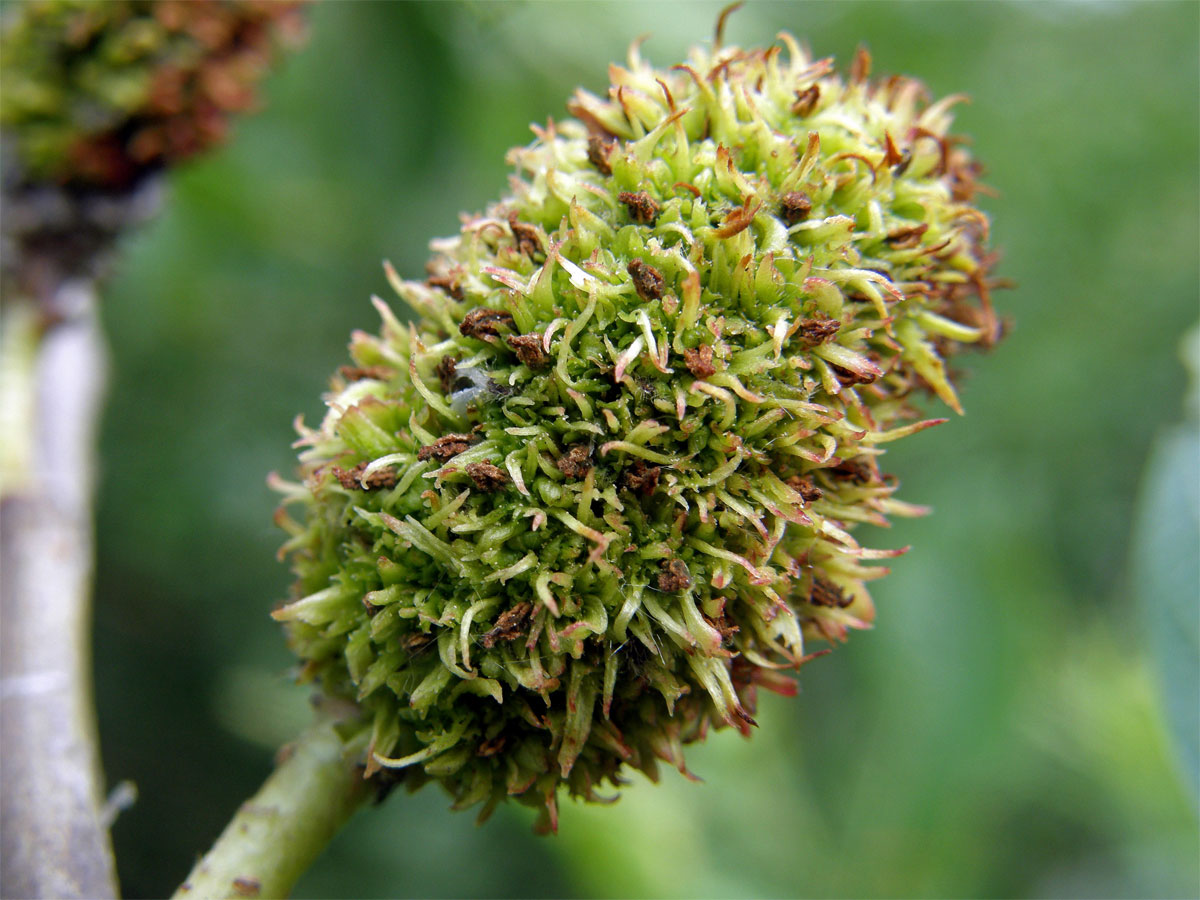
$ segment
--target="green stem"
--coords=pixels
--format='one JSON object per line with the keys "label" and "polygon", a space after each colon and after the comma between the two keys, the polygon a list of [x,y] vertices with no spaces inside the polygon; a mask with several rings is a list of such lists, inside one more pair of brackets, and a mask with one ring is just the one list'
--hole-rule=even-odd
{"label": "green stem", "polygon": [[278,767],[254,796],[244,803],[208,853],[199,862],[174,896],[180,898],[286,897],[295,882],[369,796],[369,786],[362,777],[359,741],[344,742],[331,722],[312,728],[282,751]]}

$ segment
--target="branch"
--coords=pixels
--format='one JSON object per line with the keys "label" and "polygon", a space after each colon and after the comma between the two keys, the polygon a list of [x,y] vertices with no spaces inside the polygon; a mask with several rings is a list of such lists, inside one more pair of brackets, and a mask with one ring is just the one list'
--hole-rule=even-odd
{"label": "branch", "polygon": [[285,897],[305,870],[368,797],[370,791],[359,764],[366,732],[348,743],[339,736],[332,722],[314,727],[280,752],[276,770],[257,793],[241,806],[211,850],[200,861],[176,893],[175,898]]}
{"label": "branch", "polygon": [[0,892],[7,897],[115,897],[117,888],[109,839],[100,814],[101,785],[91,689],[90,592],[93,562],[91,507],[94,477],[92,457],[97,416],[103,392],[105,351],[96,320],[94,282],[84,279],[58,284],[37,304],[9,301],[5,309],[3,358],[0,362],[4,390],[3,467],[0,496],[0,750],[3,761],[3,790],[0,794],[0,848],[4,861]]}

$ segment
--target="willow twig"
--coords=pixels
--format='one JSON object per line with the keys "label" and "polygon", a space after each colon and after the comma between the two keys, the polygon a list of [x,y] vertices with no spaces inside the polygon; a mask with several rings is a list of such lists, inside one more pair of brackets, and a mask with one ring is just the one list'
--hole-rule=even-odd
{"label": "willow twig", "polygon": [[0,794],[0,851],[4,860],[0,888],[4,897],[115,897],[115,871],[108,835],[100,813],[101,785],[91,687],[90,592],[93,564],[92,494],[94,432],[103,391],[105,352],[95,313],[94,281],[54,282],[46,295],[33,301],[9,298],[4,311],[4,349],[0,367],[4,387],[3,480],[0,484],[0,752],[3,759],[3,790]]}
{"label": "willow twig", "polygon": [[360,761],[364,736],[344,743],[333,722],[314,727],[281,751],[276,769],[256,794],[242,805],[209,852],[201,859],[174,896],[178,898],[283,897],[370,794],[368,783],[363,779]]}

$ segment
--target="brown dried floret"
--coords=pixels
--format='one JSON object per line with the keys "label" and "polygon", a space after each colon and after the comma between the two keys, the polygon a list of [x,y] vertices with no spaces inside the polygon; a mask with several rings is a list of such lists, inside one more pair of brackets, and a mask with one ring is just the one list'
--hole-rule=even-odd
{"label": "brown dried floret", "polygon": [[686,367],[695,377],[703,379],[715,374],[716,368],[713,362],[713,351],[711,345],[702,345],[697,349],[686,348],[683,353]]}
{"label": "brown dried floret", "polygon": [[418,460],[423,461],[432,458],[443,462],[464,451],[475,441],[475,436],[470,434],[450,433],[437,439],[433,444],[420,447],[418,451]]}
{"label": "brown dried floret", "polygon": [[575,444],[563,455],[556,460],[556,466],[568,479],[580,479],[586,476],[591,467],[591,448],[585,444]]}
{"label": "brown dried floret", "polygon": [[541,239],[537,229],[533,226],[520,222],[518,218],[518,213],[514,211],[509,214],[508,219],[509,225],[514,237],[518,251],[532,259],[535,255],[543,253],[543,249]]}
{"label": "brown dried floret", "polygon": [[641,224],[652,225],[656,219],[660,209],[659,204],[645,191],[632,192],[625,191],[618,193],[618,200],[627,206],[630,215],[633,220]]}
{"label": "brown dried floret", "polygon": [[622,480],[625,487],[630,490],[647,496],[653,493],[657,486],[661,470],[660,467],[647,465],[643,460],[637,459],[622,473]]}
{"label": "brown dried floret", "polygon": [[823,495],[823,491],[814,484],[811,476],[803,476],[795,475],[790,477],[786,480],[786,484],[799,494],[806,503],[810,503],[820,499]]}
{"label": "brown dried floret", "polygon": [[509,312],[483,307],[479,307],[468,312],[459,327],[460,333],[467,337],[472,337],[482,340],[488,340],[499,335],[502,328],[512,329],[516,326],[513,317]]}
{"label": "brown dried floret", "polygon": [[539,332],[534,332],[529,334],[509,336],[506,341],[515,352],[520,362],[532,369],[541,368],[549,364],[550,359],[543,349],[543,334]]}
{"label": "brown dried floret", "polygon": [[833,339],[839,331],[841,323],[839,319],[822,317],[804,319],[799,323],[798,336],[805,346],[812,347],[825,343]]}
{"label": "brown dried floret", "polygon": [[449,394],[454,384],[457,375],[456,366],[460,358],[450,355],[444,355],[438,363],[434,371],[438,378],[443,393]]}
{"label": "brown dried floret", "polygon": [[486,492],[490,492],[500,489],[508,483],[510,478],[502,469],[489,462],[469,463],[465,468],[467,475],[471,477],[477,489]]}
{"label": "brown dried floret", "polygon": [[587,147],[587,159],[603,175],[608,176],[612,174],[612,169],[608,158],[613,146],[613,142],[604,140],[596,134],[589,136]]}
{"label": "brown dried floret", "polygon": [[532,604],[528,601],[521,601],[498,617],[494,627],[480,638],[484,649],[491,649],[498,641],[510,642],[525,633],[526,625],[532,611]]}
{"label": "brown dried floret", "polygon": [[685,563],[676,557],[669,560],[663,560],[661,564],[662,570],[657,577],[657,585],[660,591],[670,592],[684,590],[691,586],[692,582]]}
{"label": "brown dried floret", "polygon": [[840,588],[825,579],[815,576],[809,600],[810,603],[816,606],[841,609],[850,606],[853,601],[853,597],[846,597]]}
{"label": "brown dried floret", "polygon": [[363,462],[348,470],[337,466],[332,467],[333,474],[343,488],[347,490],[373,490],[394,487],[397,482],[397,476],[394,469],[385,467],[374,471],[363,480],[362,474],[369,463]]}
{"label": "brown dried floret", "polygon": [[658,270],[639,259],[634,259],[628,264],[627,268],[639,297],[645,301],[658,300],[663,296],[665,282],[663,277]]}
{"label": "brown dried floret", "polygon": [[793,191],[784,194],[780,200],[780,213],[787,225],[793,225],[807,218],[812,209],[812,201],[804,191]]}
{"label": "brown dried floret", "polygon": [[341,377],[347,381],[355,381],[369,379],[384,381],[389,380],[395,376],[396,372],[393,368],[381,365],[369,366],[354,366],[342,365],[338,370]]}

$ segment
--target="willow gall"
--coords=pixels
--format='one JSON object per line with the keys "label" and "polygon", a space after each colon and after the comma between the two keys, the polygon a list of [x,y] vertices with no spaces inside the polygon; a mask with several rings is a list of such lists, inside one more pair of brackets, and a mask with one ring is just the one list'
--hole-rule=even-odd
{"label": "willow gall", "polygon": [[863,548],[850,533],[855,525],[923,511],[893,497],[898,484],[879,469],[883,446],[946,420],[921,418],[915,406],[928,394],[961,411],[944,360],[969,345],[990,346],[1000,335],[989,297],[988,219],[972,203],[979,168],[949,132],[954,96],[930,104],[920,83],[908,78],[869,79],[870,58],[861,50],[845,80],[786,35],[766,50],[694,49],[684,65],[655,70],[634,49],[605,97],[577,91],[566,119],[535,129],[536,141],[511,152],[512,194],[465,221],[458,236],[435,241],[426,281],[388,280],[417,318],[406,324],[380,299],[381,333],[352,336],[351,363],[336,374],[320,427],[301,427],[301,483],[275,482],[286,497],[279,518],[297,577],[294,598],[275,611],[302,663],[300,676],[362,711],[367,778],[442,783],[460,808],[480,805],[483,817],[508,796],[541,811],[540,826],[556,828],[558,791],[594,800],[630,766],[655,779],[660,761],[688,774],[682,748],[715,727],[751,731],[758,688],[794,694],[793,670],[875,617],[866,583],[888,571],[875,563],[904,552]]}

